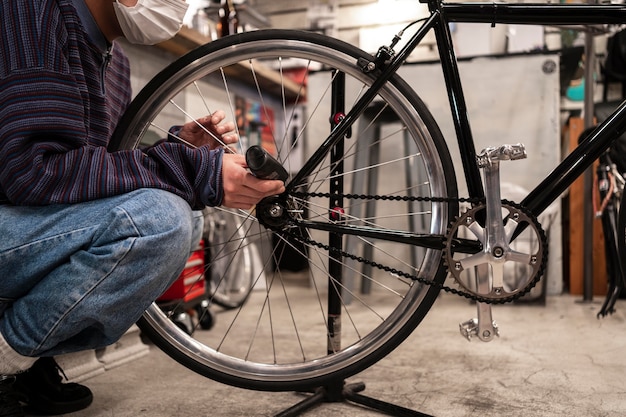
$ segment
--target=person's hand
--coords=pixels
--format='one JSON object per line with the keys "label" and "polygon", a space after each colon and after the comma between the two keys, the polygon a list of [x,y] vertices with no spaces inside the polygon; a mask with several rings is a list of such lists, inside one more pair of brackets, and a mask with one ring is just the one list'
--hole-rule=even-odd
{"label": "person's hand", "polygon": [[285,191],[284,183],[279,180],[263,180],[256,177],[246,170],[247,167],[244,155],[224,153],[222,161],[222,179],[224,194],[222,205],[226,207],[240,209],[249,209],[265,197],[280,194]]}
{"label": "person's hand", "polygon": [[210,115],[196,119],[196,121],[187,122],[182,127],[178,134],[181,139],[197,147],[207,145],[212,149],[218,148],[224,144],[229,145],[238,142],[238,137],[235,131],[235,124],[231,121],[224,121],[225,117],[224,111],[218,110]]}

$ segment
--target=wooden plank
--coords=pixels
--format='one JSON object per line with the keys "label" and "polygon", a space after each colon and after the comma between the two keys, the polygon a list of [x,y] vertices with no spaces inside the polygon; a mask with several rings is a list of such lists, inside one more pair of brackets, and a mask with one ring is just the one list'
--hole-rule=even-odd
{"label": "wooden plank", "polygon": [[158,47],[174,54],[174,55],[181,56],[201,45],[211,42],[211,38],[200,33],[193,29],[183,26],[176,36],[174,38],[158,44]]}
{"label": "wooden plank", "polygon": [[[582,295],[584,287],[584,238],[584,207],[584,178],[580,177],[571,186],[569,192],[569,216],[570,220],[569,237],[569,283],[570,293],[576,295]],[[607,293],[607,275],[604,242],[604,236],[602,230],[602,224],[600,219],[593,219],[593,249],[592,253],[593,271],[593,294],[603,296]],[[578,139],[584,128],[584,121],[580,118],[570,118],[568,128],[570,149],[574,149],[578,144]],[[594,164],[594,179],[595,177],[595,168]]]}
{"label": "wooden plank", "polygon": [[[284,92],[287,102],[292,102],[297,99],[303,101],[306,96],[306,90],[293,81],[280,76],[278,72],[266,66],[261,62],[255,61],[254,65],[254,69],[257,80],[262,90],[275,96],[281,98]],[[158,47],[178,56],[182,56],[193,49],[211,41],[210,37],[205,36],[193,29],[184,26],[175,37],[167,41],[157,44]],[[249,67],[245,64],[240,64],[224,70],[226,72],[243,82],[253,85],[255,81]]]}

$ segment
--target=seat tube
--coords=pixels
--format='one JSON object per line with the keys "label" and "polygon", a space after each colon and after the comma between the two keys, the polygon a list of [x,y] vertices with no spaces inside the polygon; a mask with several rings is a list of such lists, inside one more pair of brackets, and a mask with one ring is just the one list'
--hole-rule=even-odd
{"label": "seat tube", "polygon": [[469,196],[480,198],[484,198],[484,192],[480,172],[476,163],[476,152],[469,120],[466,102],[464,96],[458,66],[448,22],[445,13],[445,6],[438,0],[429,1],[429,7],[432,13],[438,11],[440,17],[434,26],[435,35],[451,111],[459,148]]}

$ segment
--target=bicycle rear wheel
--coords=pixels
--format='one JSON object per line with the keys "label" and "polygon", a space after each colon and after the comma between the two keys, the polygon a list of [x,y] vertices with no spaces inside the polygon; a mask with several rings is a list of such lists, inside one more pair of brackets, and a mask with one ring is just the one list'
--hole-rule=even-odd
{"label": "bicycle rear wheel", "polygon": [[[254,288],[239,308],[220,313],[214,329],[189,335],[177,328],[155,304],[148,310],[138,325],[166,353],[192,370],[213,379],[243,388],[272,391],[306,389],[348,377],[374,364],[398,346],[422,320],[438,294],[437,288],[416,282],[411,275],[442,283],[446,273],[439,250],[361,236],[339,236],[343,252],[329,261],[329,233],[304,227],[292,227],[274,234],[258,222],[254,212],[240,212],[240,229],[256,253]],[[349,44],[317,34],[284,30],[265,30],[226,37],[196,49],[170,65],[145,86],[133,102],[119,129],[118,148],[135,148],[149,136],[157,137],[171,126],[222,108],[236,121],[239,115],[235,102],[246,96],[247,110],[262,127],[260,142],[277,156],[291,173],[299,169],[298,152],[306,153],[330,132],[331,86],[337,70],[346,76],[345,100],[346,112],[376,77],[362,72],[356,65],[357,59],[371,56]],[[428,197],[457,197],[456,181],[449,154],[439,129],[426,107],[405,82],[396,76],[383,89],[351,130],[351,137],[345,140],[341,173],[327,159],[289,196],[291,217],[319,223],[363,226],[406,233],[445,234],[450,218],[459,212],[456,202]],[[344,189],[343,207],[333,207],[327,191],[339,185]],[[340,315],[328,310],[329,292],[338,295]],[[250,144],[255,133],[251,127],[238,133]],[[233,247],[241,244],[242,233],[235,233]],[[340,278],[329,265],[340,263]]]}

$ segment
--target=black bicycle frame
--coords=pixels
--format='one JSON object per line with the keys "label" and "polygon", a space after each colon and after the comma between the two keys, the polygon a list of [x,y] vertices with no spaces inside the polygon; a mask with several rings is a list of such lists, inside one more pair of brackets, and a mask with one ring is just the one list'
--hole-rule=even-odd
{"label": "black bicycle frame", "polygon": [[[333,129],[329,136],[287,186],[288,192],[313,172],[336,143],[340,141],[361,114],[373,100],[381,88],[394,74],[430,30],[434,30],[443,74],[446,85],[464,173],[470,197],[484,197],[480,173],[476,161],[476,153],[448,22],[459,22],[495,24],[525,24],[549,26],[611,24],[626,23],[626,6],[619,5],[557,4],[445,3],[438,0],[419,0],[428,4],[430,15],[405,45],[382,70],[373,84],[355,104],[340,124]],[[552,171],[521,203],[537,216],[562,194],[626,129],[626,100]],[[369,233],[388,240],[403,241],[431,248],[441,248],[439,239],[402,232],[392,232],[369,228]],[[341,227],[341,234],[364,234],[363,230],[354,231],[347,227]],[[318,228],[314,225],[307,221],[307,227]],[[326,224],[325,228],[333,228],[338,226]]]}
{"label": "black bicycle frame", "polygon": [[[475,160],[475,152],[454,51],[447,23],[452,22],[488,23],[493,26],[497,24],[531,24],[547,26],[609,24],[618,24],[626,22],[626,5],[551,4],[443,3],[435,0],[428,0],[429,8],[432,14],[440,13],[435,32],[443,71],[447,86],[464,171],[470,196],[475,197],[482,197],[481,179]],[[604,122],[600,125],[534,189],[529,194],[521,203],[537,216],[563,193],[626,129],[626,101]]]}

